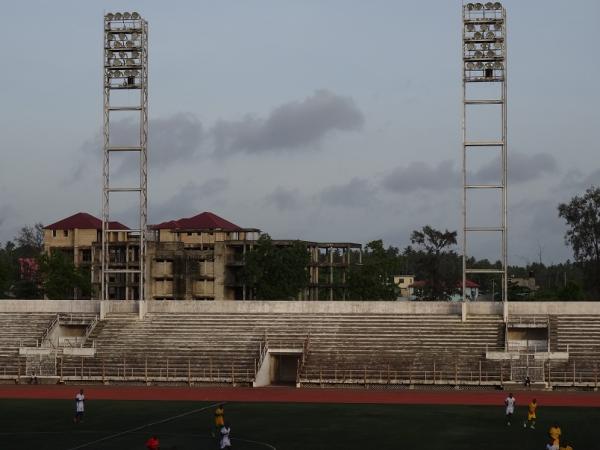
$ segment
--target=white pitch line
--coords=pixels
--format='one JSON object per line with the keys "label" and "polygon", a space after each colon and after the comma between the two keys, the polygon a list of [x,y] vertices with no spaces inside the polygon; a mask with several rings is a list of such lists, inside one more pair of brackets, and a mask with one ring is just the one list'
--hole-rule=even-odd
{"label": "white pitch line", "polygon": [[240,441],[258,444],[269,448],[273,450],[278,450],[274,446],[268,443],[260,441],[250,440],[251,439],[233,438],[232,436],[231,440],[234,441]]}
{"label": "white pitch line", "polygon": [[131,433],[153,426],[161,424],[189,415],[219,406],[225,404],[222,402],[212,404],[202,408],[200,408],[183,413],[158,421],[146,424],[117,433],[92,441],[91,441],[69,449],[67,450],[76,450],[88,447],[91,445],[106,441],[112,439]]}

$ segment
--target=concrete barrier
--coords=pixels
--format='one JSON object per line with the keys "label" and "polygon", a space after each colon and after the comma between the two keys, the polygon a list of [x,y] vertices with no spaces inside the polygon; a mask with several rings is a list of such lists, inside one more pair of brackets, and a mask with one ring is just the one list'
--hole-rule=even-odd
{"label": "concrete barrier", "polygon": [[400,302],[372,301],[362,302],[320,301],[239,301],[217,302],[193,301],[148,301],[147,309],[148,313],[209,313],[213,312],[230,313],[278,313],[331,314],[341,313],[368,314],[460,314],[461,308],[460,303],[442,302]]}
{"label": "concrete barrier", "polygon": [[99,313],[100,310],[99,301],[81,300],[0,300],[0,312],[23,313],[29,312],[48,313]]}
{"label": "concrete barrier", "polygon": [[[139,305],[137,301],[63,300],[14,300],[0,300],[0,312],[23,313],[27,312],[48,313],[94,313],[103,318],[110,313],[139,313],[142,317],[146,313],[258,313],[357,314],[450,314],[462,316],[463,306],[461,302],[376,301],[248,301],[205,301],[151,300]],[[600,302],[508,302],[509,315],[583,315],[600,314]],[[463,307],[468,320],[468,315],[501,315],[503,310],[502,302],[469,302]]]}

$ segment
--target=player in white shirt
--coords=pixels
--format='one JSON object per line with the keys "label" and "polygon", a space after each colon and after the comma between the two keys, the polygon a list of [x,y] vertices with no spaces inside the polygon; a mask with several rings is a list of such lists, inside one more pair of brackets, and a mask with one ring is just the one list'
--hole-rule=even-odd
{"label": "player in white shirt", "polygon": [[516,404],[516,399],[511,392],[508,396],[505,400],[506,412],[507,427],[511,425],[512,414],[513,415]]}
{"label": "player in white shirt", "polygon": [[230,427],[228,423],[225,423],[221,429],[220,432],[221,434],[220,449],[230,449],[231,447],[230,436],[229,438],[230,431]]}
{"label": "player in white shirt", "polygon": [[85,398],[83,389],[82,388],[78,394],[77,394],[75,399],[76,401],[76,409],[75,416],[73,420],[74,423],[78,423],[82,421],[83,421],[84,410],[84,406]]}

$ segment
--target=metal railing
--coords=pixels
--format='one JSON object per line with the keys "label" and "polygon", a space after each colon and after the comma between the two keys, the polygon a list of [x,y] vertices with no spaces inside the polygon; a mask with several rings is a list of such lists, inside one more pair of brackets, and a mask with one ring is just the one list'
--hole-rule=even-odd
{"label": "metal railing", "polygon": [[[158,357],[154,356],[138,357],[126,356],[109,360],[89,357],[69,357],[52,354],[48,357],[57,359],[55,373],[45,370],[42,375],[59,378],[64,381],[100,383],[112,382],[127,383],[228,384],[234,385],[251,384],[255,378],[251,361],[237,362],[235,357],[227,361],[208,358]],[[520,365],[499,365],[487,368],[481,360],[468,366],[444,364],[433,361],[426,367],[395,367],[391,364],[374,367],[366,365],[341,365],[333,364],[305,365],[298,377],[298,384],[303,385],[387,386],[392,387],[431,385],[451,388],[457,386],[473,386],[492,387],[524,382]],[[563,388],[597,388],[600,371],[597,363],[587,364],[577,361],[561,364],[546,360],[540,367],[532,367],[539,376],[531,376],[531,383],[544,383],[546,387]],[[0,379],[23,380],[30,375],[27,371],[32,361],[37,358],[41,360],[46,357],[34,356],[29,358],[16,356],[9,360],[4,357],[0,375]],[[266,346],[260,345],[264,355]]]}
{"label": "metal railing", "polygon": [[52,321],[45,330],[40,340],[40,344],[36,345],[38,347],[42,345],[45,341],[49,342],[52,348],[54,348],[54,346],[52,342],[48,339],[50,334],[59,322],[60,318],[60,314],[56,314],[56,315]]}

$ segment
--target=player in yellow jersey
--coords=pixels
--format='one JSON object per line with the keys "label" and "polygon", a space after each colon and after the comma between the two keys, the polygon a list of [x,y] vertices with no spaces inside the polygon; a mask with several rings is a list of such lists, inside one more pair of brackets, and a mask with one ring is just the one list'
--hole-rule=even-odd
{"label": "player in yellow jersey", "polygon": [[551,439],[552,445],[556,447],[556,449],[558,449],[560,445],[560,439],[562,432],[560,426],[556,423],[554,423],[550,428],[548,433]]}
{"label": "player in yellow jersey", "polygon": [[221,430],[225,423],[224,418],[224,407],[221,403],[221,405],[218,405],[216,409],[214,414],[215,416],[215,424],[216,436],[220,437],[221,433]]}
{"label": "player in yellow jersey", "polygon": [[535,398],[528,404],[528,408],[527,419],[523,424],[523,427],[526,428],[528,423],[531,429],[535,429],[536,417],[537,404],[537,400]]}

